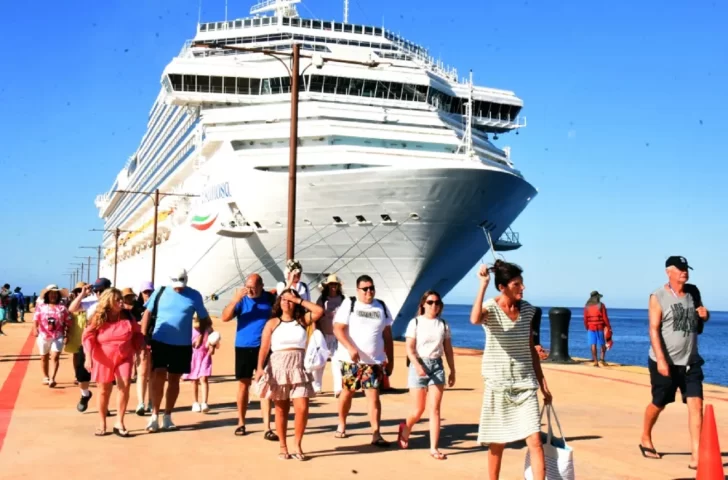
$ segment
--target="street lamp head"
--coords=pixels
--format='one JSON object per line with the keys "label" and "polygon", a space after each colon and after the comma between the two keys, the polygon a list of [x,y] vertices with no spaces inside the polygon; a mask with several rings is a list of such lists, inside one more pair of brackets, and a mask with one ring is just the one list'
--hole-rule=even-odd
{"label": "street lamp head", "polygon": [[314,53],[311,58],[312,64],[316,69],[322,69],[324,65],[325,61],[322,55],[318,53]]}

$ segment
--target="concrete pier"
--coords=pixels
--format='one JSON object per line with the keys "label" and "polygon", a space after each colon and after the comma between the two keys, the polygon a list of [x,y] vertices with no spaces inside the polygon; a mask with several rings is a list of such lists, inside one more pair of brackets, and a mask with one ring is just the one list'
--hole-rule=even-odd
{"label": "concrete pier", "polygon": [[[190,384],[183,384],[174,419],[180,431],[149,434],[143,431],[148,419],[129,414],[125,423],[134,438],[97,437],[93,435],[98,419],[95,397],[84,415],[75,410],[80,391],[73,384],[73,370],[70,355],[63,355],[56,389],[41,385],[40,364],[30,323],[5,325],[8,336],[0,338],[0,476],[3,480],[32,479],[57,476],[119,480],[142,478],[164,479],[235,478],[327,479],[366,478],[408,479],[443,478],[482,479],[486,477],[487,452],[475,443],[483,387],[480,371],[481,351],[462,349],[456,351],[457,385],[445,393],[442,409],[443,423],[440,445],[449,458],[441,462],[428,457],[429,445],[427,419],[416,426],[407,452],[396,447],[383,451],[369,446],[369,429],[364,398],[356,398],[348,422],[349,439],[335,439],[336,401],[330,392],[313,400],[304,448],[311,458],[308,462],[278,460],[278,443],[264,440],[257,400],[250,403],[247,437],[234,437],[236,383],[234,379],[234,324],[214,323],[222,335],[222,348],[214,355],[209,414],[191,413],[192,394]],[[568,443],[574,450],[577,479],[671,479],[694,478],[695,472],[688,469],[690,445],[686,407],[679,402],[668,407],[654,431],[655,446],[665,456],[660,460],[643,459],[638,449],[644,409],[650,399],[649,377],[645,368],[620,366],[595,368],[588,364],[560,365],[547,363],[543,366]],[[397,391],[383,396],[383,435],[389,440],[396,441],[397,426],[410,409],[403,344],[397,344],[395,371],[391,381]],[[728,388],[705,385],[706,402],[714,405],[724,460],[728,462]],[[514,445],[506,450],[501,479],[522,479],[526,446]],[[331,376],[327,370],[323,389],[331,391]],[[128,408],[136,407],[134,384]],[[109,433],[116,419],[111,416],[107,423]],[[111,409],[115,410],[116,394],[112,395]],[[720,365],[708,364],[704,368],[726,368]]]}

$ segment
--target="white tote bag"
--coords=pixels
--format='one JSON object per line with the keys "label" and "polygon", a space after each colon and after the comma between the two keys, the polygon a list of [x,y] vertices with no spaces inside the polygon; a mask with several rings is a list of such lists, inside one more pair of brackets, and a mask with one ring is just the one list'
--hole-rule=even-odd
{"label": "white tote bag", "polygon": [[320,330],[316,329],[311,336],[304,359],[304,367],[310,374],[312,371],[324,368],[327,362],[329,355],[329,351],[324,336]]}
{"label": "white tote bag", "polygon": [[[575,480],[575,476],[573,456],[573,451],[567,444],[556,413],[552,405],[544,405],[541,415],[541,420],[545,411],[547,414],[547,426],[548,430],[547,434],[541,433],[545,458],[546,480]],[[534,478],[531,466],[530,452],[527,451],[525,463],[525,468],[524,479],[531,480]],[[552,412],[553,418],[559,431],[560,438],[554,437],[554,431],[552,427]]]}

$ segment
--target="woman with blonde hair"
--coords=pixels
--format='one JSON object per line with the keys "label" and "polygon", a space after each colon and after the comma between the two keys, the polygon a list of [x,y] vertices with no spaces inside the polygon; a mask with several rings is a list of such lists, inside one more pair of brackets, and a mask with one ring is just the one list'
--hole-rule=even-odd
{"label": "woman with blonde hair", "polygon": [[[304,357],[307,339],[307,328],[321,318],[324,312],[323,308],[316,304],[302,299],[297,290],[285,289],[272,308],[271,318],[264,327],[255,380],[258,385],[260,397],[273,400],[276,412],[275,416],[277,435],[280,442],[279,459],[290,459],[286,442],[288,419],[291,403],[293,403],[295,414],[295,432],[296,452],[293,457],[302,461],[307,459],[302,450],[302,440],[308,418],[309,398],[316,395],[312,385],[313,377],[304,369]],[[273,353],[268,360],[269,351]]]}
{"label": "woman with blonde hair", "polygon": [[118,420],[112,432],[121,437],[128,437],[129,433],[123,424],[129,397],[130,382],[135,356],[143,347],[144,341],[139,324],[133,320],[128,311],[123,308],[123,295],[117,288],[109,288],[101,295],[97,308],[83,334],[83,346],[86,353],[86,369],[91,372],[92,380],[97,383],[101,391],[99,401],[100,426],[95,433],[96,437],[106,435],[106,421],[112,385],[115,379],[118,392]]}

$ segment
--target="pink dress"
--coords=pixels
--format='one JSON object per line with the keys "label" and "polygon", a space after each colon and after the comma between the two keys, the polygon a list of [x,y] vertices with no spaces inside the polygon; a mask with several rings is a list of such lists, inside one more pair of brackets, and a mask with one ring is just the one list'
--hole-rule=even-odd
{"label": "pink dress", "polygon": [[134,360],[134,354],[143,347],[144,341],[139,325],[122,312],[122,316],[118,321],[104,324],[98,330],[89,325],[83,333],[82,342],[84,351],[92,360],[92,369],[91,373],[92,381],[99,383],[112,383],[116,375],[127,380],[131,378]]}
{"label": "pink dress", "polygon": [[[209,348],[207,344],[208,334],[206,331],[199,347],[193,349],[190,373],[183,375],[183,380],[197,380],[203,377],[210,377],[212,372],[212,357],[209,352]],[[193,328],[192,339],[193,342],[201,335],[199,331]]]}

